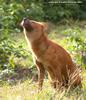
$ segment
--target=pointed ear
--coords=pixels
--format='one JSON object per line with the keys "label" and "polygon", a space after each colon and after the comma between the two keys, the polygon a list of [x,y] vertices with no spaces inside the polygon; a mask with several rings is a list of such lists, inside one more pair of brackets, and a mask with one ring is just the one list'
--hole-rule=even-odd
{"label": "pointed ear", "polygon": [[42,29],[44,33],[46,33],[48,29],[48,25],[46,23],[42,22],[41,25],[42,23]]}

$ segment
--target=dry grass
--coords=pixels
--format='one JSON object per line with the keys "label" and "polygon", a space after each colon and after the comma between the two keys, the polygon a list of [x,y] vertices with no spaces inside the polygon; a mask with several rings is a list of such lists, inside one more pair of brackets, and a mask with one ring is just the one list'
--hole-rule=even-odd
{"label": "dry grass", "polygon": [[70,89],[56,90],[56,91],[53,89],[51,87],[47,79],[45,79],[43,89],[42,91],[38,92],[37,87],[37,83],[31,83],[30,80],[24,81],[26,82],[15,84],[17,85],[11,86],[6,84],[2,87],[0,87],[0,100],[32,100],[30,99],[35,100],[77,100],[75,99],[80,100],[85,100],[86,98],[86,79],[85,75],[86,77],[86,72],[83,72],[82,75],[84,79],[83,78],[82,85],[83,85],[82,89],[78,88],[74,89],[73,90],[69,88]]}

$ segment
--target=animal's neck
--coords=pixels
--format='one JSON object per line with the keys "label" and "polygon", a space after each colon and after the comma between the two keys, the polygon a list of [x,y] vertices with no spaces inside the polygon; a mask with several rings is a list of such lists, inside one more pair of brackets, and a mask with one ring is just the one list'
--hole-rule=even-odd
{"label": "animal's neck", "polygon": [[32,49],[36,49],[36,48],[40,50],[42,50],[46,47],[47,47],[46,41],[47,43],[47,38],[44,34],[40,34],[42,35],[37,39],[35,40],[31,43]]}
{"label": "animal's neck", "polygon": [[48,45],[47,41],[48,43],[47,38],[43,33],[38,39],[32,42],[31,43],[31,47],[32,51],[35,55],[39,57],[43,55],[48,47]]}
{"label": "animal's neck", "polygon": [[45,50],[48,48],[48,44],[47,41],[48,43],[47,38],[44,33],[38,34],[34,35],[36,34],[29,34],[26,32],[24,32],[25,37],[28,44],[32,53],[36,56],[38,57],[44,54]]}
{"label": "animal's neck", "polygon": [[37,41],[39,37],[40,38],[42,34],[41,32],[40,35],[38,31],[38,33],[34,31],[34,34],[33,32],[31,33],[30,31],[30,33],[25,30],[27,29],[24,29],[24,33],[26,40],[27,40],[31,43],[33,43],[36,39]]}

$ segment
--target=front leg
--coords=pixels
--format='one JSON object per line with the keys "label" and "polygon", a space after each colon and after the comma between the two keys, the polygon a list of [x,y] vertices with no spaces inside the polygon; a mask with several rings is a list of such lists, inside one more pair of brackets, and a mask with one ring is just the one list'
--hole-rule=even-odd
{"label": "front leg", "polygon": [[45,70],[43,64],[36,60],[35,63],[38,70],[38,82],[39,88],[41,91],[42,87],[44,78]]}

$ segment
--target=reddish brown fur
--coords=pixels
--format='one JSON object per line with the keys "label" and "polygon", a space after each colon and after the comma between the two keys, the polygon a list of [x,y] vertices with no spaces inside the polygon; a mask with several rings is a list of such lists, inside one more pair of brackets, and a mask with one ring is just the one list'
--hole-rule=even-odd
{"label": "reddish brown fur", "polygon": [[[76,68],[76,67],[72,61],[72,60],[70,56],[62,47],[48,39],[44,33],[44,29],[45,29],[43,24],[35,21],[31,21],[31,20],[29,21],[27,20],[22,22],[22,27],[23,25],[25,37],[30,47],[31,51],[33,55],[34,60],[38,70],[39,78],[39,88],[43,88],[42,87],[44,76],[45,71],[46,69],[49,74],[51,81],[52,84],[55,88],[59,85],[57,84],[63,85],[68,84],[69,78],[69,76],[73,74],[75,72]],[[76,73],[78,73],[76,78],[76,80],[74,76],[74,78],[75,80],[72,85],[76,85],[76,86],[80,84],[81,83],[81,79],[78,72]],[[26,23],[32,24],[31,25],[33,29],[33,31],[29,32],[26,28],[26,26],[25,28]],[[29,27],[28,24],[27,27]]]}

